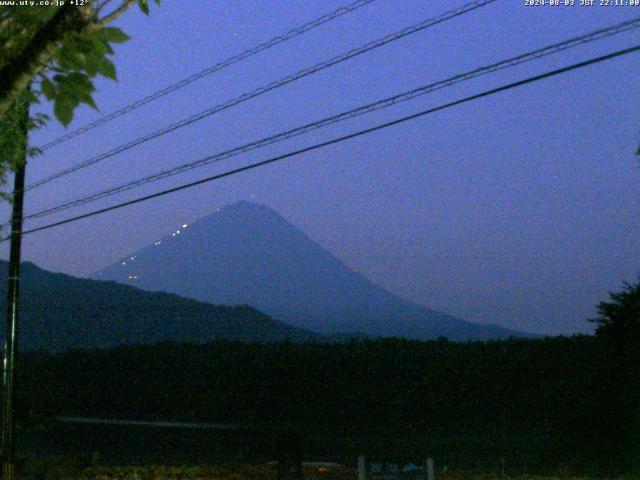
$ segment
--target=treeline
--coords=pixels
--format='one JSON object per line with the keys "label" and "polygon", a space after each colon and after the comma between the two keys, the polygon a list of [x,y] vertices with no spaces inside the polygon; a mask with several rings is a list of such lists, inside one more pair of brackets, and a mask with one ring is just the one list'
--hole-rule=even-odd
{"label": "treeline", "polygon": [[[264,427],[302,426],[315,432],[360,434],[387,431],[409,436],[429,435],[448,439],[474,438],[496,444],[485,449],[502,449],[514,439],[540,453],[542,462],[599,465],[603,468],[628,469],[632,456],[632,425],[636,414],[633,393],[638,386],[629,384],[638,369],[627,356],[623,361],[614,346],[597,337],[579,336],[529,340],[515,339],[483,343],[417,342],[394,339],[362,340],[334,344],[300,343],[263,344],[220,341],[204,345],[166,343],[50,354],[33,352],[22,357],[18,388],[22,422],[67,415],[236,423]],[[526,444],[542,439],[534,448]]]}

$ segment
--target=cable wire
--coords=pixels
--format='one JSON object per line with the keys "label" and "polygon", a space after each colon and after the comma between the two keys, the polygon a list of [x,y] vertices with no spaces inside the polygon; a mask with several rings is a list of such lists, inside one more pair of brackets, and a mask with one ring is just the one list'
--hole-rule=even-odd
{"label": "cable wire", "polygon": [[494,2],[498,0],[478,0],[469,3],[459,8],[448,11],[434,18],[429,19],[378,39],[310,67],[304,69],[246,93],[235,98],[153,132],[126,143],[108,151],[64,169],[26,186],[25,191],[35,188],[61,177],[75,172],[149,141],[191,124],[268,92],[365,53],[412,34],[460,16]]}
{"label": "cable wire", "polygon": [[347,111],[255,141],[200,159],[116,186],[74,199],[52,207],[42,209],[25,215],[25,219],[45,217],[68,209],[106,198],[131,189],[220,161],[269,145],[295,137],[323,127],[337,123],[362,115],[393,106],[453,85],[491,73],[515,66],[553,54],[583,45],[640,27],[640,17],[596,30],[589,33],[547,46],[445,79]]}
{"label": "cable wire", "polygon": [[[206,183],[251,170],[348,140],[356,138],[440,111],[538,81],[582,68],[628,54],[640,51],[640,44],[632,47],[577,63],[495,88],[410,115],[365,129],[280,155],[258,162],[168,189],[76,216],[25,231],[21,235],[25,235],[45,230],[143,202],[200,185]],[[4,237],[0,242],[6,241],[11,237]]]}
{"label": "cable wire", "polygon": [[38,147],[40,151],[44,151],[106,123],[131,112],[146,104],[165,96],[203,78],[280,44],[303,34],[342,16],[353,12],[377,0],[359,0],[342,7],[280,35],[276,36],[265,42],[215,64],[196,73],[117,110],[79,128]]}

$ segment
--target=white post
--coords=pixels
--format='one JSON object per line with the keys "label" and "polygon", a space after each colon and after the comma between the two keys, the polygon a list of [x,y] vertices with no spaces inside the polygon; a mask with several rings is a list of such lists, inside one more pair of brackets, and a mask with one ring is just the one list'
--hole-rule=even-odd
{"label": "white post", "polygon": [[366,474],[366,460],[364,455],[360,455],[358,458],[358,480],[366,480],[367,475]]}
{"label": "white post", "polygon": [[427,470],[427,476],[426,480],[435,480],[434,469],[434,463],[432,458],[427,458],[427,466],[426,464]]}

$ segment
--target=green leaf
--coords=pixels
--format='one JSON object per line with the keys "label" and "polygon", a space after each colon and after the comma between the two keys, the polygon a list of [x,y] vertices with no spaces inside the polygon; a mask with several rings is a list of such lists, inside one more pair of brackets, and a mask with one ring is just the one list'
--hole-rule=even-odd
{"label": "green leaf", "polygon": [[86,42],[91,45],[91,51],[86,53],[89,55],[93,55],[100,54],[98,55],[112,54],[114,53],[108,42],[105,38],[100,37],[99,32],[98,34],[88,35],[86,38]]}
{"label": "green leaf", "polygon": [[54,112],[57,119],[65,126],[69,125],[73,118],[73,111],[74,107],[72,103],[67,99],[63,98],[57,98],[54,107]]}
{"label": "green leaf", "polygon": [[35,115],[30,117],[29,120],[28,127],[29,131],[34,130],[40,129],[44,127],[50,119],[48,115],[41,113],[36,113]]}
{"label": "green leaf", "polygon": [[91,55],[87,56],[87,61],[85,67],[85,71],[89,77],[93,78],[97,75],[98,71],[98,65],[102,58],[102,55],[96,54]]}
{"label": "green leaf", "polygon": [[72,52],[66,55],[66,61],[67,65],[71,70],[78,71],[84,70],[86,63],[86,57],[83,53],[79,52]]}
{"label": "green leaf", "polygon": [[95,88],[89,77],[83,73],[75,72],[66,76],[60,75],[56,75],[54,78],[58,84],[58,92],[59,96],[66,96],[72,99],[78,98],[81,94],[86,92],[89,93],[95,90]]}
{"label": "green leaf", "polygon": [[95,110],[99,110],[93,99],[91,95],[87,93],[86,93],[81,96],[80,101],[82,103],[84,103],[90,106]]}
{"label": "green leaf", "polygon": [[117,80],[115,65],[110,60],[106,58],[102,58],[100,62],[98,62],[97,67],[98,72],[102,75],[113,80]]}
{"label": "green leaf", "polygon": [[50,101],[54,99],[56,95],[56,90],[54,84],[46,77],[45,76],[42,80],[41,85],[42,91],[46,98]]}
{"label": "green leaf", "polygon": [[37,94],[34,91],[26,90],[21,93],[23,101],[30,103],[38,104],[39,103],[39,99]]}
{"label": "green leaf", "polygon": [[70,41],[65,42],[62,48],[57,51],[55,57],[57,64],[66,71],[72,70],[73,71],[82,71],[84,68],[84,64],[86,61],[85,55],[78,49],[79,45],[76,41],[68,40]]}
{"label": "green leaf", "polygon": [[125,42],[131,38],[120,29],[116,27],[105,27],[98,32],[99,38],[108,42],[115,43],[121,43]]}
{"label": "green leaf", "polygon": [[104,46],[106,50],[106,54],[113,54],[115,53],[113,49],[108,42],[105,41],[104,44]]}
{"label": "green leaf", "polygon": [[142,12],[146,15],[150,14],[149,13],[149,9],[148,0],[138,0],[138,4]]}

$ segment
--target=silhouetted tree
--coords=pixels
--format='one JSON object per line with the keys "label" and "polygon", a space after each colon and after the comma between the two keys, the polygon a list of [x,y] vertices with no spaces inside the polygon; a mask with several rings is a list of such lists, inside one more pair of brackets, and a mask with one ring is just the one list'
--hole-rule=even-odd
{"label": "silhouetted tree", "polygon": [[602,398],[601,409],[610,426],[610,433],[619,456],[617,461],[634,470],[640,470],[638,455],[640,451],[640,443],[638,439],[640,434],[640,282],[635,284],[625,283],[622,291],[610,294],[610,300],[601,302],[597,307],[599,316],[591,321],[598,324],[596,335],[605,345],[607,354],[603,358],[601,382],[608,395]]}
{"label": "silhouetted tree", "polygon": [[640,345],[640,282],[633,285],[625,282],[623,291],[616,293],[610,293],[610,302],[602,302],[597,306],[598,310],[599,316],[591,321],[598,324],[596,335],[610,339],[621,343],[629,348],[638,348]]}

